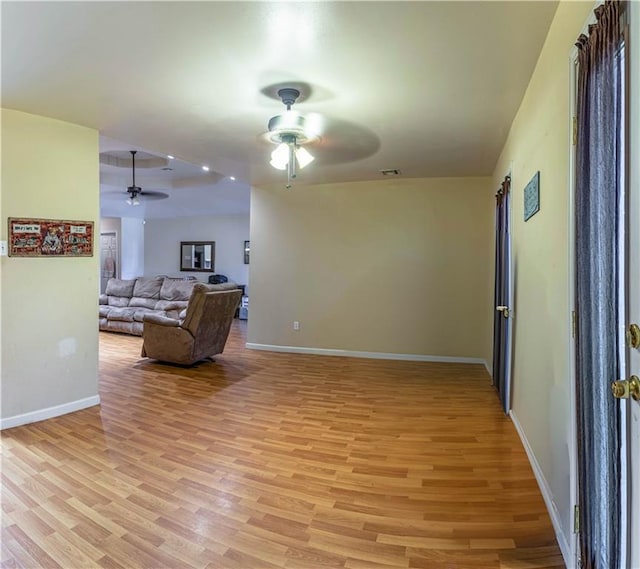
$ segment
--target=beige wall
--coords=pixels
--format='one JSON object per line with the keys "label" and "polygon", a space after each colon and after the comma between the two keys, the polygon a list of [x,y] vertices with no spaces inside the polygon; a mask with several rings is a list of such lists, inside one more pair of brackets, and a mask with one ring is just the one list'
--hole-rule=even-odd
{"label": "beige wall", "polygon": [[[484,202],[490,200],[490,178],[463,178],[459,179],[403,179],[311,186],[253,188],[251,199],[251,249],[249,343],[268,345],[452,357],[484,358],[484,341],[488,324],[487,277],[493,252],[493,215]],[[301,331],[292,330],[293,320],[300,321]]]}
{"label": "beige wall", "polygon": [[[513,258],[515,269],[515,345],[513,371],[513,412],[523,431],[545,480],[567,543],[570,537],[572,512],[570,470],[571,421],[570,366],[569,240],[570,51],[593,6],[592,2],[561,2],[528,88],[494,173],[493,187],[497,187],[513,161]],[[525,223],[523,219],[523,190],[538,169],[540,173],[540,211]],[[491,338],[487,335],[483,356],[491,361]]]}
{"label": "beige wall", "polygon": [[147,220],[144,233],[145,247],[144,253],[145,275],[150,276],[161,274],[185,276],[190,275],[205,283],[211,273],[179,271],[180,241],[215,241],[214,269],[216,274],[225,274],[230,280],[240,284],[247,284],[249,265],[244,265],[244,241],[249,239],[249,215],[230,215],[228,216],[197,216]]}
{"label": "beige wall", "polygon": [[[2,295],[2,422],[13,417],[97,396],[98,332],[97,318],[98,256],[83,258],[0,258]],[[7,240],[7,217],[35,217],[94,221],[98,232],[99,207],[98,131],[42,117],[2,109],[1,238]]]}
{"label": "beige wall", "polygon": [[140,218],[124,217],[120,218],[121,224],[121,241],[122,247],[120,255],[121,259],[121,271],[120,275],[122,279],[133,279],[145,274],[145,221]]}

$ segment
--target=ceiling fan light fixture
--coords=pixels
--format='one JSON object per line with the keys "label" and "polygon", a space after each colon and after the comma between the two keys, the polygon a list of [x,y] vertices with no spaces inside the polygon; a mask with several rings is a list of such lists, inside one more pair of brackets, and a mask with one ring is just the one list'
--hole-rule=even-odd
{"label": "ceiling fan light fixture", "polygon": [[278,146],[271,154],[271,159],[270,164],[275,168],[281,170],[285,170],[287,166],[289,159],[289,144],[282,142]]}
{"label": "ceiling fan light fixture", "polygon": [[[285,170],[291,161],[295,160],[300,169],[304,168],[314,160],[314,158],[305,148],[297,146],[295,140],[288,142],[283,142],[272,152],[270,164],[275,168],[281,170]],[[295,178],[295,173],[291,176]]]}
{"label": "ceiling fan light fixture", "polygon": [[295,102],[301,93],[295,88],[283,88],[278,91],[278,95],[286,106],[285,112],[270,119],[268,125],[268,132],[266,136],[268,141],[279,146],[271,153],[270,165],[279,170],[287,170],[287,188],[290,188],[292,179],[296,178],[296,165],[302,169],[315,159],[302,145],[318,140],[317,127],[317,120],[313,122],[313,129],[307,127],[307,123],[305,117],[295,111],[291,111],[291,107]]}
{"label": "ceiling fan light fixture", "polygon": [[298,162],[299,167],[302,169],[314,160],[314,158],[304,147],[299,147],[296,151],[296,158]]}
{"label": "ceiling fan light fixture", "polygon": [[128,194],[129,194],[126,200],[127,205],[136,206],[141,204],[140,200],[139,195],[141,191],[141,188],[136,186],[130,186],[127,190]]}
{"label": "ceiling fan light fixture", "polygon": [[294,111],[287,111],[284,113],[273,117],[269,120],[268,127],[268,140],[276,144],[282,141],[284,136],[290,135],[295,136],[299,144],[306,144],[317,141],[319,137],[317,132],[318,128],[317,120],[308,125],[306,118]]}

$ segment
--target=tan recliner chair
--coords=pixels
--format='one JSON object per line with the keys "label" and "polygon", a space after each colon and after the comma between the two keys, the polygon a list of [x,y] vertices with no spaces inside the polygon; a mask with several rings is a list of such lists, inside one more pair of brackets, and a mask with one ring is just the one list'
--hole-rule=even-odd
{"label": "tan recliner chair", "polygon": [[144,316],[142,356],[177,364],[188,365],[223,352],[235,311],[241,301],[242,290],[211,291],[206,284],[195,284],[191,295],[184,320],[177,320],[152,314]]}

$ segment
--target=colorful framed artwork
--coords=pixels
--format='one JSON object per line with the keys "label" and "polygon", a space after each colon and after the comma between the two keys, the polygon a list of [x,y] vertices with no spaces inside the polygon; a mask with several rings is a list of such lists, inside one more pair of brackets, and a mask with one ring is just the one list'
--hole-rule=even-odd
{"label": "colorful framed artwork", "polygon": [[9,218],[9,257],[72,257],[93,256],[94,222],[90,221],[81,221],[59,220],[32,218]]}

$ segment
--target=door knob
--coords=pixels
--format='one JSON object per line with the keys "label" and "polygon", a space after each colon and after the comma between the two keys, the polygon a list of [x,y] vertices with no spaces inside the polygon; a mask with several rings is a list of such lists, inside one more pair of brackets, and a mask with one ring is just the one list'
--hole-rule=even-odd
{"label": "door knob", "polygon": [[628,346],[632,348],[636,348],[640,347],[640,328],[636,323],[632,323],[629,327],[626,333],[626,338]]}
{"label": "door knob", "polygon": [[637,376],[633,375],[627,380],[620,380],[614,381],[611,385],[612,393],[615,398],[622,399],[626,399],[630,397],[637,401],[640,401],[640,380]]}
{"label": "door knob", "polygon": [[508,306],[496,306],[496,310],[503,313],[504,318],[508,318],[509,316],[509,310]]}

